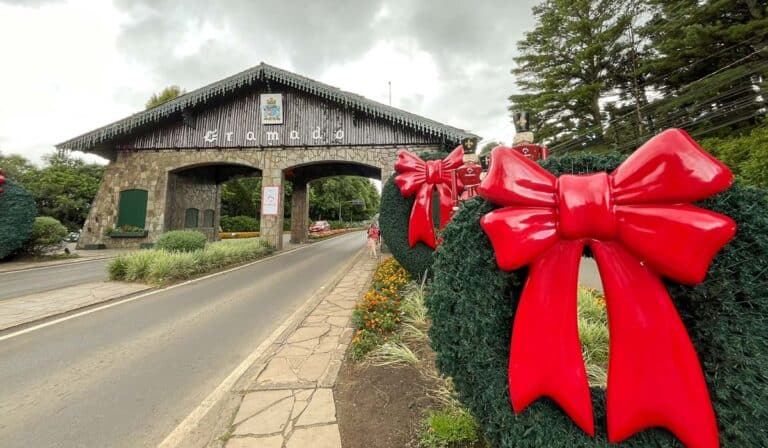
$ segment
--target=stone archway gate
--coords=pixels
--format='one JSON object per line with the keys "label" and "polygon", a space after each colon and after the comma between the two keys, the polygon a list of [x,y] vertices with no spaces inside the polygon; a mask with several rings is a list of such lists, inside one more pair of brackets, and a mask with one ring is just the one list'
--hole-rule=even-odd
{"label": "stone archway gate", "polygon": [[[340,174],[358,174],[387,180],[391,174],[397,151],[402,148],[416,151],[452,148],[468,139],[479,139],[474,134],[427,119],[262,63],[255,67],[57,145],[61,150],[76,150],[99,155],[111,160],[82,231],[80,246],[130,247],[152,242],[165,231],[181,228],[196,228],[215,240],[219,228],[221,183],[236,176],[261,175],[262,185],[282,205],[284,183],[291,180],[294,188],[293,212],[306,215],[306,183],[316,178]],[[282,209],[275,215],[261,214],[261,234],[278,248],[282,245],[283,214]],[[301,234],[307,221],[299,219],[293,235]]]}

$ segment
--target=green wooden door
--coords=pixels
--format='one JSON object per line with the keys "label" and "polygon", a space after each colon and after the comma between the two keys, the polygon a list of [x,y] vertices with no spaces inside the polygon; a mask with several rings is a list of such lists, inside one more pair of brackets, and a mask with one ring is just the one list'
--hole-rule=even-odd
{"label": "green wooden door", "polygon": [[147,202],[148,194],[147,190],[137,189],[125,190],[120,192],[119,201],[119,206],[117,223],[117,227],[126,226],[133,226],[144,229],[146,224],[146,220]]}

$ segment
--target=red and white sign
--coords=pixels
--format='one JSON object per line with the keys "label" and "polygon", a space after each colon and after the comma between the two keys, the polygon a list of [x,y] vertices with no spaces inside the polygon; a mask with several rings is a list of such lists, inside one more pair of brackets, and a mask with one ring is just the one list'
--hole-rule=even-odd
{"label": "red and white sign", "polygon": [[277,186],[263,186],[262,193],[262,201],[261,216],[277,216],[280,212],[280,188]]}

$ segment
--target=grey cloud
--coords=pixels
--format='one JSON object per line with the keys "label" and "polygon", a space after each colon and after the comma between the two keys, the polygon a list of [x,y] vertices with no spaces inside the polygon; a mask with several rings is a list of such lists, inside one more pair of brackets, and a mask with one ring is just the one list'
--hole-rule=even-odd
{"label": "grey cloud", "polygon": [[[516,89],[508,69],[512,68],[516,42],[534,25],[530,8],[540,0],[499,0],[472,2],[457,0],[320,0],[308,1],[190,0],[182,3],[168,0],[116,0],[115,6],[131,18],[119,35],[118,47],[125,55],[146,67],[155,76],[166,84],[177,84],[189,90],[255,65],[262,61],[282,66],[286,61],[295,72],[318,78],[328,66],[358,59],[381,40],[409,41],[435,58],[446,96],[428,100],[418,96],[400,99],[405,109],[472,130],[482,129],[483,122],[505,113],[508,95]],[[174,51],[185,37],[202,29],[206,25],[225,30],[226,36],[211,36],[195,53],[182,57],[174,56]],[[484,67],[479,73],[473,66]],[[378,16],[383,9],[389,13]]]}
{"label": "grey cloud", "polygon": [[34,7],[38,7],[50,4],[63,3],[65,0],[0,0],[0,4],[8,4],[13,6]]}

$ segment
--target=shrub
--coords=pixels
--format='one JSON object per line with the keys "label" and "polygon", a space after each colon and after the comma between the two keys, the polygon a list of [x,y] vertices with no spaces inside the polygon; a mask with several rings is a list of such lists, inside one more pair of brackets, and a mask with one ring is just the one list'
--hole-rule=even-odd
{"label": "shrub", "polygon": [[768,187],[768,122],[752,130],[749,134],[739,135],[723,138],[711,138],[702,140],[701,145],[729,166],[744,184],[761,187]]}
{"label": "shrub", "polygon": [[60,247],[64,238],[68,232],[67,228],[56,219],[51,217],[37,217],[34,221],[31,234],[28,240],[22,245],[22,251],[31,255],[40,255]]}
{"label": "shrub", "polygon": [[223,232],[258,232],[260,229],[260,224],[259,220],[253,217],[240,215],[241,216],[222,216],[220,220],[220,225]]}
{"label": "shrub", "polygon": [[[381,199],[379,222],[383,241],[400,264],[415,278],[422,278],[426,271],[430,276],[433,257],[433,250],[419,241],[411,250],[408,241],[408,230],[410,216],[415,197],[406,198],[402,196],[399,189],[393,181],[396,174],[384,182]],[[425,160],[436,160],[443,159],[448,153],[431,152],[418,155]],[[434,219],[435,225],[439,224],[439,219]]]}
{"label": "shrub", "polygon": [[21,247],[31,233],[36,214],[36,206],[33,198],[23,187],[8,178],[3,186],[4,193],[0,193],[0,259],[3,259]]}
{"label": "shrub", "polygon": [[174,252],[190,252],[203,249],[207,243],[207,239],[206,235],[200,232],[191,230],[177,230],[163,233],[158,239],[155,246],[158,249]]}
{"label": "shrub", "polygon": [[[435,274],[427,301],[432,324],[430,335],[440,371],[453,378],[460,399],[478,419],[493,446],[522,448],[531,447],[575,448],[608,446],[605,424],[605,390],[592,387],[596,435],[593,439],[581,431],[550,400],[539,400],[517,416],[510,405],[507,374],[511,325],[526,275],[525,269],[507,273],[498,270],[490,243],[479,224],[479,218],[494,207],[478,197],[465,203],[445,230],[444,242],[435,253]],[[768,382],[764,379],[768,365],[768,334],[765,330],[768,301],[768,226],[766,191],[734,185],[731,189],[702,202],[701,206],[732,217],[738,224],[737,236],[715,257],[705,282],[693,287],[667,283],[670,294],[699,356],[718,420],[722,447],[768,447],[768,434],[763,427],[768,415]],[[544,161],[544,166],[557,175],[569,172],[582,173],[615,168],[621,159],[616,156],[576,155]],[[618,446],[625,447],[681,447],[680,443],[667,431],[652,429],[640,433]]]}

